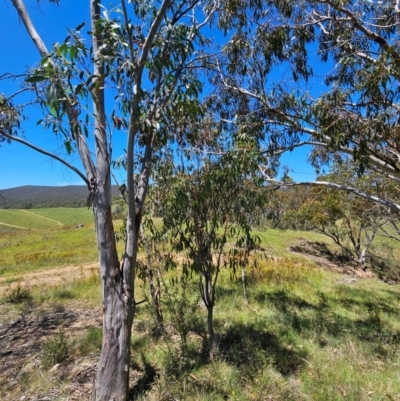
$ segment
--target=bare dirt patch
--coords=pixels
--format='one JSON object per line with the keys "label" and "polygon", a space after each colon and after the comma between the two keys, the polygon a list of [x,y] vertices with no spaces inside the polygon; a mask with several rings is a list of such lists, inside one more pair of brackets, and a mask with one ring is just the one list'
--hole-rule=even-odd
{"label": "bare dirt patch", "polygon": [[295,253],[315,262],[317,265],[325,270],[336,272],[347,275],[354,276],[361,278],[371,278],[376,276],[373,272],[357,269],[340,255],[333,252],[323,243],[307,241],[302,241],[289,248],[291,252]]}
{"label": "bare dirt patch", "polygon": [[78,279],[79,278],[86,278],[98,274],[98,263],[91,263],[89,264],[84,264],[76,266],[68,266],[44,269],[42,270],[13,277],[13,282],[9,283],[9,278],[0,278],[0,296],[18,285],[22,287],[41,286],[54,286]]}
{"label": "bare dirt patch", "polygon": [[[72,401],[89,399],[98,355],[89,355],[79,359],[71,357],[61,364],[55,366],[47,372],[41,368],[42,345],[45,340],[54,337],[61,331],[66,335],[67,339],[84,332],[90,327],[101,327],[101,313],[98,309],[66,308],[59,308],[55,310],[47,310],[33,309],[23,313],[14,321],[0,326],[0,388],[4,390],[2,397],[13,397],[4,399],[19,399],[27,401],[36,400],[54,400],[67,399]],[[49,382],[55,384],[46,390],[38,388],[35,395],[26,396],[24,390],[24,382],[39,371],[51,378]],[[66,384],[59,386],[59,380],[66,380]]]}
{"label": "bare dirt patch", "polygon": [[[98,352],[83,356],[77,355],[71,355],[64,361],[53,366],[48,370],[44,369],[42,348],[45,341],[54,340],[62,332],[68,342],[74,339],[84,336],[90,328],[102,328],[102,314],[100,308],[87,308],[83,302],[71,301],[64,305],[43,307],[37,304],[27,304],[20,313],[12,304],[6,303],[0,304],[0,311],[1,321],[5,323],[0,325],[0,400],[43,401],[63,400],[67,401],[79,401],[90,400],[99,354]],[[5,294],[16,286],[25,287],[48,287],[61,285],[93,276],[99,274],[98,263],[91,263],[78,266],[70,266],[51,268],[14,277],[15,281],[10,283],[4,278],[0,278],[0,295]],[[132,369],[130,373],[131,388],[135,388],[136,384],[141,380],[143,373],[140,369]],[[32,381],[39,384],[31,385]]]}
{"label": "bare dirt patch", "polygon": [[[40,401],[90,401],[99,356],[99,352],[92,353],[83,356],[71,355],[63,362],[55,364],[47,370],[43,367],[43,353],[42,348],[45,341],[54,340],[62,330],[67,341],[83,336],[90,328],[102,326],[102,316],[100,308],[85,308],[82,303],[66,307],[44,310],[39,307],[29,309],[12,321],[0,326],[0,400]],[[130,370],[130,387],[133,395],[137,388],[146,377],[146,373],[141,367],[137,366]],[[39,383],[32,388],[31,380],[38,380],[39,376]],[[5,306],[0,305],[0,314]],[[137,335],[148,335],[145,332]]]}

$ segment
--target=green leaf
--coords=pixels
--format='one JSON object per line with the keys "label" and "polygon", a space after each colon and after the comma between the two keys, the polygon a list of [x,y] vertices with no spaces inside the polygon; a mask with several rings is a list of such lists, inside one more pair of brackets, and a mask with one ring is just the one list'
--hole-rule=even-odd
{"label": "green leaf", "polygon": [[80,31],[86,24],[87,23],[83,22],[77,26],[76,31]]}
{"label": "green leaf", "polygon": [[71,154],[73,150],[71,144],[70,140],[66,140],[65,142],[64,140],[64,143],[66,150],[69,156]]}
{"label": "green leaf", "polygon": [[31,76],[26,79],[26,82],[33,83],[35,83],[43,81],[47,79],[45,76],[35,75],[33,76]]}
{"label": "green leaf", "polygon": [[76,88],[75,89],[75,95],[78,96],[82,93],[82,88],[83,90],[84,86],[83,84],[78,84]]}
{"label": "green leaf", "polygon": [[76,47],[75,46],[71,46],[70,49],[70,59],[73,60],[76,58],[78,51]]}

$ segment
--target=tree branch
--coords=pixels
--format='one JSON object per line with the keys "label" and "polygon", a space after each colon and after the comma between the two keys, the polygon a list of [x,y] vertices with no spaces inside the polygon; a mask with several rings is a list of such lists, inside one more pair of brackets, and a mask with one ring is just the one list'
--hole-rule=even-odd
{"label": "tree branch", "polygon": [[[87,175],[90,179],[95,176],[95,169],[85,138],[82,134],[80,127],[76,122],[76,118],[74,112],[69,96],[65,94],[66,102],[65,109],[72,132],[76,129],[76,136],[75,140],[79,155],[84,166]],[[17,10],[27,30],[29,35],[35,44],[42,58],[49,54],[48,50],[33,24],[22,0],[12,0],[13,5]],[[60,90],[65,93],[65,89],[61,80],[57,79],[55,83]]]}
{"label": "tree branch", "polygon": [[60,157],[39,147],[38,147],[27,141],[19,137],[8,134],[7,132],[0,128],[0,134],[13,141],[18,142],[36,151],[52,158],[60,162],[73,171],[86,183],[89,188],[90,185],[89,181],[87,178],[81,171]]}
{"label": "tree branch", "polygon": [[137,90],[139,90],[141,86],[141,81],[143,69],[155,37],[161,23],[165,15],[170,4],[171,0],[164,0],[164,1],[160,8],[156,17],[151,26],[148,34],[144,44],[142,54],[139,61],[137,69]]}
{"label": "tree branch", "polygon": [[302,186],[321,187],[325,187],[332,188],[344,191],[355,194],[364,198],[388,207],[400,213],[400,205],[394,202],[389,199],[381,198],[364,192],[356,188],[330,182],[320,181],[301,182],[287,183],[274,179],[270,177],[266,174],[264,166],[258,166],[261,172],[266,181],[276,185],[276,189],[285,188],[293,186]]}
{"label": "tree branch", "polygon": [[19,0],[12,0],[12,2],[24,24],[27,30],[29,35],[35,44],[41,56],[44,57],[49,53],[42,39],[36,30],[30,18],[23,1]]}

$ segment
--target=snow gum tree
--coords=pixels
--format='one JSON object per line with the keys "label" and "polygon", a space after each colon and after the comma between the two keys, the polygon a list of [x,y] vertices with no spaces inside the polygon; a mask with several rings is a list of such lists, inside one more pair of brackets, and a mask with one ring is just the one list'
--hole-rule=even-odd
{"label": "snow gum tree", "polygon": [[[266,156],[265,165],[274,169],[276,160],[282,153],[304,146],[313,147],[311,161],[318,169],[336,156],[352,157],[358,165],[360,174],[368,169],[398,184],[400,178],[399,149],[399,105],[400,47],[398,39],[400,26],[400,9],[398,0],[371,1],[304,0],[300,1],[276,1],[258,5],[253,9],[236,2],[236,11],[228,14],[225,23],[235,32],[217,61],[218,69],[215,79],[220,89],[219,96],[214,97],[216,106],[227,125],[245,132],[259,141],[261,150]],[[347,191],[390,207],[396,211],[400,210],[398,200],[377,195],[370,191],[362,191],[348,183],[318,182],[303,184],[329,187]],[[274,181],[274,176],[262,167],[266,181],[279,186],[284,184]]]}
{"label": "snow gum tree", "polygon": [[[344,191],[335,191],[322,187],[316,187],[308,190],[307,198],[298,210],[293,212],[287,217],[296,223],[299,228],[319,231],[332,239],[336,244],[340,246],[345,256],[357,263],[360,268],[366,269],[365,262],[374,239],[389,223],[398,221],[398,213],[380,204]],[[357,177],[357,166],[349,162],[334,165],[329,175],[320,177],[321,180],[339,184],[344,183],[358,189],[374,194],[378,194],[383,197],[397,197],[391,181],[369,172],[361,177]]]}
{"label": "snow gum tree", "polygon": [[[70,31],[64,41],[49,48],[32,21],[23,0],[11,0],[39,55],[37,65],[26,73],[22,87],[0,98],[0,140],[17,141],[59,161],[79,175],[89,188],[88,204],[93,207],[99,253],[103,306],[103,345],[93,395],[96,400],[126,400],[128,396],[129,348],[135,305],[134,284],[138,241],[144,205],[154,158],[171,140],[180,146],[190,142],[192,126],[200,122],[203,111],[199,98],[202,87],[198,70],[207,66],[211,83],[216,89],[205,101],[213,119],[218,119],[224,132],[233,133],[243,142],[256,143],[267,167],[261,171],[267,181],[280,186],[269,172],[276,168],[277,156],[296,147],[310,145],[317,149],[315,164],[328,160],[334,152],[353,156],[361,170],[370,169],[389,178],[397,185],[400,179],[398,110],[400,54],[398,37],[400,16],[398,1],[286,0],[258,1],[197,0],[123,1],[109,10],[98,0],[83,2],[90,10],[89,19]],[[111,210],[112,147],[118,130],[126,133],[125,156],[118,161],[126,167],[125,185],[128,202],[125,248],[121,259],[117,253]],[[40,105],[42,115],[37,125],[53,132],[68,152],[78,154],[82,168],[17,134],[21,115],[29,115],[28,104]],[[346,184],[319,182],[308,185],[328,185],[353,192],[399,211],[398,201],[358,190]],[[315,94],[311,85],[316,69],[324,76],[318,82],[325,85],[323,93]],[[218,54],[207,55],[212,49],[210,25],[217,30]],[[13,71],[0,75],[2,79],[14,79],[22,76]],[[17,100],[27,93],[32,94],[29,102]],[[222,45],[221,32],[226,35],[227,43]],[[209,180],[199,176],[199,186]],[[182,210],[183,223],[187,211]]]}
{"label": "snow gum tree", "polygon": [[[70,31],[65,41],[48,48],[32,21],[23,0],[11,0],[40,56],[38,64],[25,75],[22,91],[29,90],[34,98],[33,103],[40,105],[43,114],[38,124],[54,133],[69,153],[75,152],[79,155],[83,171],[57,155],[15,134],[13,120],[19,111],[17,101],[19,90],[0,101],[0,107],[6,111],[8,118],[0,121],[0,134],[2,139],[20,142],[59,161],[77,173],[87,185],[89,193],[88,202],[93,208],[97,238],[102,291],[103,331],[102,349],[93,391],[93,400],[128,400],[131,328],[135,310],[134,280],[140,225],[154,154],[175,135],[185,136],[185,130],[173,131],[172,115],[176,121],[185,116],[186,120],[195,119],[200,112],[198,97],[201,87],[195,71],[203,61],[201,50],[206,42],[201,33],[218,9],[212,1],[204,3],[194,0],[165,0],[159,3],[148,1],[123,1],[116,7],[109,10],[98,0],[83,2],[90,10],[90,21],[86,21]],[[113,136],[118,129],[126,133],[126,153],[121,161],[126,167],[126,190],[128,201],[125,248],[121,259],[117,253],[111,209],[111,177]],[[10,73],[2,78],[16,77]],[[12,98],[15,106],[8,107]]]}

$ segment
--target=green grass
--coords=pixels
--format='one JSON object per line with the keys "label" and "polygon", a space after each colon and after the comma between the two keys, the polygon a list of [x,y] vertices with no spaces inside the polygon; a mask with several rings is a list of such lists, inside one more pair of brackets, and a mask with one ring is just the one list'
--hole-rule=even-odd
{"label": "green grass", "polygon": [[62,227],[44,230],[32,231],[22,231],[15,233],[0,233],[0,277],[5,275],[7,276],[18,275],[28,272],[32,272],[44,268],[77,264],[96,261],[98,257],[95,232],[93,223],[80,229],[76,229],[72,227]]}
{"label": "green grass", "polygon": [[[35,230],[49,229],[57,227],[57,223],[53,221],[45,219],[39,216],[32,214],[34,212],[29,211],[5,209],[0,209],[0,222],[5,224],[14,225],[28,229]],[[10,228],[6,226],[0,225],[1,229],[5,229]]]}
{"label": "green grass", "polygon": [[[215,328],[220,337],[220,354],[212,361],[204,359],[206,312],[196,300],[196,282],[185,286],[186,296],[198,309],[189,308],[190,302],[186,302],[187,313],[178,313],[183,293],[169,289],[169,294],[180,294],[173,302],[164,301],[164,315],[175,332],[170,340],[151,338],[151,323],[147,323],[147,329],[137,331],[132,344],[137,354],[144,353],[145,361],[135,360],[142,370],[147,366],[157,367],[159,374],[150,391],[137,390],[145,400],[154,400],[171,395],[179,399],[194,400],[281,400],[399,400],[400,390],[399,370],[400,364],[400,289],[396,286],[390,286],[376,279],[359,279],[353,284],[344,284],[342,275],[324,271],[297,255],[292,257],[287,249],[291,241],[299,241],[298,233],[268,230],[264,235],[264,244],[269,244],[272,256],[277,248],[280,258],[263,258],[255,269],[248,269],[248,284],[249,306],[244,301],[239,280],[231,281],[226,271],[222,274],[217,293],[217,303],[215,307]],[[136,318],[144,322],[152,322],[149,307],[140,307]],[[182,347],[182,326],[187,328],[188,343]],[[303,239],[307,239],[307,233],[302,233]],[[167,307],[174,304],[173,310]]]}
{"label": "green grass", "polygon": [[[28,230],[17,229],[0,225],[0,277],[4,276],[9,280],[13,280],[13,276],[19,276],[24,273],[47,268],[70,265],[78,265],[83,263],[94,262],[98,259],[96,236],[94,229],[93,212],[85,208],[50,208],[48,209],[31,209],[27,212],[15,210],[0,210],[0,221],[6,220],[6,215],[8,224],[19,225],[36,229]],[[83,228],[74,228],[79,223],[85,224]],[[36,214],[53,220],[48,220],[29,213]],[[116,222],[117,230],[122,222]],[[119,248],[122,248],[122,244],[118,244]],[[56,222],[61,222],[62,226]]]}
{"label": "green grass", "polygon": [[[93,223],[93,210],[86,208],[45,208],[24,210],[14,209],[0,209],[0,222],[33,230],[37,230],[57,228],[61,225],[68,226],[74,226],[80,224],[89,224]],[[4,225],[0,225],[0,232],[5,230],[9,231],[13,228]]]}
{"label": "green grass", "polygon": [[269,254],[280,257],[294,257],[293,253],[290,251],[290,247],[297,244],[300,241],[318,241],[327,243],[329,247],[336,248],[330,239],[321,234],[309,231],[277,230],[279,229],[265,228],[261,229],[257,229],[253,232],[261,238],[261,246],[265,248],[267,256]]}
{"label": "green grass", "polygon": [[[249,306],[244,303],[239,283],[223,275],[219,289],[215,315],[216,330],[220,336],[220,354],[211,362],[204,357],[205,337],[205,311],[197,301],[195,282],[186,286],[186,301],[182,301],[182,291],[172,286],[169,291],[176,310],[171,310],[164,291],[163,310],[169,333],[161,338],[151,334],[154,323],[150,307],[144,303],[138,307],[132,341],[133,356],[132,367],[140,379],[135,389],[136,399],[157,400],[170,395],[178,399],[195,400],[326,400],[397,400],[400,393],[400,383],[398,379],[400,323],[397,318],[400,311],[399,289],[369,278],[350,285],[340,284],[342,277],[286,260],[277,264],[271,261],[262,262],[249,278]],[[33,301],[46,305],[74,302],[93,297],[90,291],[99,292],[99,280],[93,278],[46,290],[44,295],[32,289]],[[70,352],[77,356],[99,351],[101,330],[94,328],[73,338],[69,344]],[[187,327],[187,348],[182,349],[176,311],[177,307],[187,312],[179,315],[180,324]],[[138,281],[137,294],[143,289]]]}
{"label": "green grass", "polygon": [[[146,356],[146,363],[159,369],[159,376],[151,391],[146,393],[146,400],[154,400],[162,396],[165,389],[176,398],[191,400],[203,399],[216,400],[232,399],[237,400],[283,399],[292,400],[377,400],[398,399],[400,392],[399,368],[400,364],[400,324],[398,317],[400,310],[400,290],[373,279],[365,279],[353,284],[340,284],[342,277],[285,259],[278,264],[271,261],[263,262],[250,276],[248,289],[250,304],[246,305],[241,293],[240,283],[231,281],[226,277],[222,277],[215,309],[216,330],[220,336],[220,354],[212,361],[205,360],[202,350],[204,345],[205,310],[200,307],[183,317],[190,329],[188,346],[183,353],[179,340],[170,339],[171,343],[149,338],[148,331],[136,333],[133,342],[136,355],[142,351]],[[150,319],[148,309],[141,307],[136,318],[144,321]],[[174,322],[173,311],[164,310],[169,322]]]}
{"label": "green grass", "polygon": [[39,305],[65,304],[71,301],[83,301],[86,306],[94,307],[101,304],[100,281],[97,270],[93,270],[93,274],[87,278],[78,278],[60,285],[53,286],[49,286],[45,288],[37,287],[32,287],[31,292],[33,301]]}
{"label": "green grass", "polygon": [[[184,286],[172,282],[173,278],[179,277],[179,270],[163,273],[165,285],[161,290],[163,315],[166,331],[160,336],[150,304],[145,302],[137,307],[132,338],[133,355],[131,365],[138,379],[132,391],[137,400],[181,399],[190,401],[201,400],[224,400],[363,401],[400,400],[400,290],[398,285],[389,285],[377,279],[359,279],[350,284],[343,280],[346,276],[320,269],[305,256],[291,253],[290,247],[301,241],[326,241],[324,236],[307,232],[269,230],[259,231],[265,251],[259,253],[258,266],[246,268],[249,305],[244,302],[240,278],[231,278],[228,271],[222,271],[216,292],[217,298],[214,311],[215,329],[220,338],[219,353],[212,361],[208,359],[208,342],[206,330],[206,312],[199,297],[197,277],[188,278]],[[0,235],[1,257],[11,261],[11,267],[0,271],[13,284],[13,274],[67,263],[61,252],[71,252],[71,260],[97,259],[94,226],[90,223],[82,229],[62,228],[33,232],[17,232],[12,235]],[[4,296],[0,303],[9,316],[37,308],[82,307],[97,307],[101,304],[100,281],[95,272],[91,277],[78,279],[51,287],[31,286],[27,292],[18,291]],[[69,355],[80,356],[99,351],[101,340],[101,329],[93,328],[68,340]],[[137,279],[135,295],[137,301],[145,299],[148,292],[147,284]],[[32,253],[55,252],[42,260],[32,258]],[[30,256],[26,262],[14,260],[19,248],[21,255]],[[381,251],[384,247],[378,242],[377,246]],[[28,384],[24,391],[29,394]]]}
{"label": "green grass", "polygon": [[92,209],[88,208],[70,208],[60,207],[58,208],[49,208],[31,209],[35,214],[55,220],[60,222],[64,225],[68,226],[80,224],[89,224],[93,223],[93,213]]}

